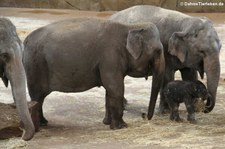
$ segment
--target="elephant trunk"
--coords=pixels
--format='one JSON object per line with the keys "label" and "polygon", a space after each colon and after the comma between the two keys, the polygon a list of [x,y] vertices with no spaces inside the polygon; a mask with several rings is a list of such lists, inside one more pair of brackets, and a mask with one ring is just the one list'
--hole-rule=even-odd
{"label": "elephant trunk", "polygon": [[26,93],[25,74],[24,68],[20,56],[16,55],[17,56],[12,57],[8,63],[6,64],[5,69],[6,73],[11,85],[14,102],[16,103],[16,107],[17,109],[25,130],[22,137],[23,140],[31,140],[35,132],[35,130],[31,117],[29,113],[26,97]]}
{"label": "elephant trunk", "polygon": [[152,82],[151,95],[149,104],[148,113],[148,120],[151,120],[153,116],[156,102],[158,94],[160,90],[161,84],[162,86],[164,76],[165,68],[165,62],[163,50],[159,53],[161,54],[155,59],[153,67],[153,73]]}
{"label": "elephant trunk", "polygon": [[203,97],[203,101],[207,100],[205,101],[207,101],[207,106],[206,104],[205,109],[209,108],[213,106],[213,103],[215,106],[215,102],[213,102],[213,99],[210,93],[209,93],[204,96],[206,97]]}
{"label": "elephant trunk", "polygon": [[217,89],[220,77],[220,68],[219,53],[214,53],[216,54],[211,54],[209,58],[209,56],[206,56],[204,59],[204,71],[206,72],[207,78],[207,87],[209,92],[212,97],[207,99],[206,107],[205,108],[204,112],[207,113],[211,112],[215,106],[216,98]]}

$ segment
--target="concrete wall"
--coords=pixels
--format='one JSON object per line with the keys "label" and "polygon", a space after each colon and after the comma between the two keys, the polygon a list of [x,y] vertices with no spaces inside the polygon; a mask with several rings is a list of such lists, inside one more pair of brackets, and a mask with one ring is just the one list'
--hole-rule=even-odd
{"label": "concrete wall", "polygon": [[101,11],[114,10],[121,10],[129,7],[135,5],[145,4],[154,5],[170,9],[182,11],[187,12],[225,12],[225,0],[0,0],[0,7],[16,7],[37,8],[49,8],[66,9],[87,10]]}

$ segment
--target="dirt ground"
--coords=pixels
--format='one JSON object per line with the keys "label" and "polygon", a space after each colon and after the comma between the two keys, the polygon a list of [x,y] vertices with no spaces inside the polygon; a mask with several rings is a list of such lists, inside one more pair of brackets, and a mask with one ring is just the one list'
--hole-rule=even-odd
{"label": "dirt ground", "polygon": [[[216,105],[213,111],[209,114],[199,113],[196,114],[197,124],[191,124],[186,121],[186,110],[183,105],[181,108],[181,117],[185,119],[184,123],[178,123],[170,121],[168,115],[161,116],[156,112],[152,121],[143,120],[141,114],[147,110],[149,99],[149,95],[151,80],[151,76],[147,82],[144,78],[138,79],[126,77],[125,82],[126,89],[125,96],[128,100],[128,105],[124,113],[124,119],[128,124],[128,128],[114,131],[110,129],[101,122],[104,116],[104,98],[105,92],[103,88],[94,88],[88,91],[80,93],[71,93],[67,94],[63,93],[55,92],[51,94],[45,99],[44,108],[44,113],[50,124],[40,130],[31,141],[26,142],[18,138],[14,138],[0,141],[0,148],[7,148],[50,149],[72,149],[76,148],[83,149],[97,149],[101,148],[114,149],[126,148],[137,149],[166,149],[170,148],[181,149],[187,149],[192,148],[201,149],[220,149],[225,148],[225,79],[225,13],[215,13],[191,14],[194,16],[206,16],[213,20],[216,29],[223,45],[221,52],[221,78],[218,92]],[[20,38],[23,40],[30,32],[39,27],[61,19],[87,16],[92,17],[109,17],[114,12],[92,12],[65,10],[22,9],[8,8],[0,8],[0,15],[9,18],[16,25]],[[0,102],[9,103],[13,102],[10,90],[10,87],[6,89],[1,81],[0,83]],[[179,78],[179,74],[176,74],[177,78]],[[156,111],[158,106],[157,104]]]}

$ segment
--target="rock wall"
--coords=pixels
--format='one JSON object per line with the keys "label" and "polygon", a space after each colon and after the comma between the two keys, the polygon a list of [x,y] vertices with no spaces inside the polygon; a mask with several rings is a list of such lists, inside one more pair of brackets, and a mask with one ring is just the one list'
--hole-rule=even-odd
{"label": "rock wall", "polygon": [[150,5],[154,5],[170,9],[182,11],[187,12],[225,12],[225,0],[0,0],[0,7],[16,7],[37,8],[47,8],[66,9],[87,10],[100,11],[104,11],[111,10],[115,11],[124,9],[134,5],[146,4]]}

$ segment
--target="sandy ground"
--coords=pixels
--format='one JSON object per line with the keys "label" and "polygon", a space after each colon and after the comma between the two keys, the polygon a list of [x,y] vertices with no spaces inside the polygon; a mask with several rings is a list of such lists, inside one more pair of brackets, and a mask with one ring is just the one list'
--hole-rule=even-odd
{"label": "sandy ground", "polygon": [[[184,106],[181,107],[181,117],[185,119],[184,123],[178,123],[170,121],[167,115],[161,116],[156,113],[151,121],[143,120],[141,116],[141,112],[146,112],[148,106],[151,76],[147,82],[143,79],[135,79],[130,77],[126,77],[125,82],[126,87],[125,96],[129,103],[124,113],[124,119],[128,124],[128,128],[114,131],[110,129],[101,122],[104,116],[104,98],[105,92],[103,88],[94,88],[88,91],[80,93],[71,93],[67,94],[63,93],[55,92],[51,94],[45,99],[44,109],[44,113],[50,124],[40,130],[31,141],[27,142],[23,141],[19,138],[15,138],[0,141],[0,148],[5,148],[52,149],[72,149],[76,148],[83,149],[97,149],[101,148],[114,149],[122,148],[141,149],[165,149],[169,148],[182,149],[196,148],[197,149],[220,149],[225,148],[225,80],[224,82],[225,74],[225,13],[205,13],[203,14],[189,14],[195,16],[207,16],[215,22],[215,27],[222,42],[223,46],[221,53],[221,81],[218,89],[217,102],[213,111],[210,114],[196,113],[197,124],[191,124],[186,121],[186,113]],[[0,8],[0,15],[9,18],[16,25],[19,36],[22,40],[33,30],[39,27],[61,19],[87,16],[92,17],[109,17],[114,12],[90,12],[66,10],[21,9]],[[10,87],[6,89],[1,81],[0,83],[0,102],[8,103],[13,102],[11,95]],[[179,73],[176,77],[179,78]]]}

